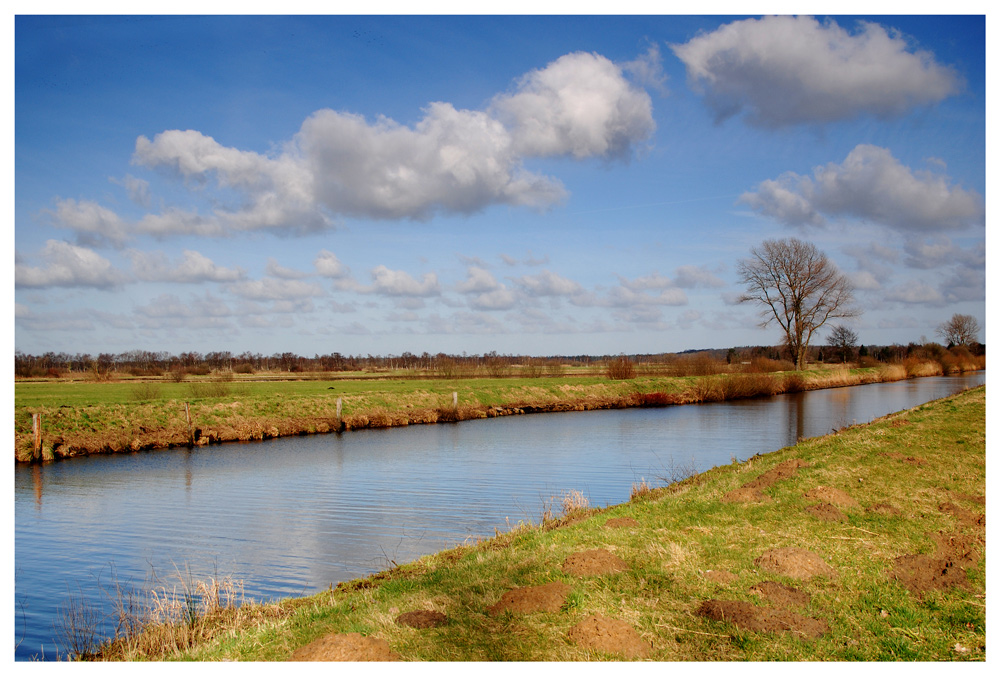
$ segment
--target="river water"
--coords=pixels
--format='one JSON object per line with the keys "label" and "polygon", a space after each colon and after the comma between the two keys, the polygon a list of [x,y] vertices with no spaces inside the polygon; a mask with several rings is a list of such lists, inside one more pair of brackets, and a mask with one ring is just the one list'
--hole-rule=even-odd
{"label": "river water", "polygon": [[963,376],[928,378],[785,395],[762,399],[663,408],[557,413],[272,440],[263,442],[83,458],[43,465],[15,467],[15,659],[52,659],[65,656],[63,621],[70,604],[86,603],[108,613],[107,588],[114,582],[139,585],[225,577],[242,580],[246,598],[266,599],[314,593],[340,581],[352,579],[528,521],[538,522],[546,506],[558,516],[560,495],[579,490],[596,507],[627,501],[633,484],[644,479],[654,487],[708,468],[783,448],[799,440],[924,403],[985,382],[985,371]]}

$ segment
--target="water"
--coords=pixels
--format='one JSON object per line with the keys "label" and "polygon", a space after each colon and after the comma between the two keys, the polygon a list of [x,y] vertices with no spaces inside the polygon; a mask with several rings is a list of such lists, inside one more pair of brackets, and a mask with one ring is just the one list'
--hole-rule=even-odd
{"label": "water", "polygon": [[645,479],[654,486],[693,472],[774,450],[855,422],[860,423],[986,382],[984,371],[969,376],[929,378],[715,404],[506,417],[448,425],[418,426],[116,456],[99,456],[15,469],[15,659],[52,659],[67,652],[61,644],[61,624],[69,599],[85,598],[108,609],[105,589],[112,580],[142,584],[154,577],[169,586],[178,581],[231,575],[244,581],[246,597],[265,599],[313,593],[344,580],[356,578],[530,520],[537,523],[544,508],[568,491],[581,491],[595,507],[627,501],[633,483]]}

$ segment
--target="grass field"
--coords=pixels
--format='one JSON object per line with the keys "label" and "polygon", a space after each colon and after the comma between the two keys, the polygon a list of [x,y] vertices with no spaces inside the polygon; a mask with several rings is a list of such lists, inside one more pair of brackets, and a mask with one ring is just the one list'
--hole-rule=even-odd
{"label": "grass field", "polygon": [[[568,495],[562,515],[541,524],[522,524],[491,539],[447,550],[316,595],[271,605],[211,606],[206,613],[176,624],[164,616],[145,618],[145,629],[105,648],[106,659],[152,659],[264,661],[335,657],[446,661],[709,660],[983,661],[985,657],[985,386],[740,463],[720,467],[667,487],[635,486],[631,502],[595,511]],[[419,629],[400,624],[399,617],[416,610],[444,624]]]}
{"label": "grass field", "polygon": [[[553,410],[579,410],[692,403],[768,395],[781,392],[902,379],[908,375],[900,365],[861,369],[827,368],[801,372],[737,373],[682,377],[642,376],[627,380],[611,380],[599,374],[528,378],[409,379],[329,376],[297,380],[281,380],[228,373],[194,377],[178,383],[166,378],[117,380],[108,382],[57,379],[15,382],[15,461],[33,460],[33,414],[41,415],[42,441],[39,460],[48,460],[97,453],[144,451],[181,445],[254,440],[300,434],[442,422]],[[452,403],[457,392],[458,408]],[[337,417],[338,399],[342,410]]]}

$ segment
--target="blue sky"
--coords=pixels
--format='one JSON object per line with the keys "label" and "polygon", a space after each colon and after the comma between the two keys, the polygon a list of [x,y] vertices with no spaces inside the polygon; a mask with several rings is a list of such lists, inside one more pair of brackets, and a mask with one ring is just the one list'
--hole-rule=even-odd
{"label": "blue sky", "polygon": [[450,17],[446,16],[196,17],[18,16],[15,20],[14,347],[25,352],[207,351],[378,354],[496,351],[524,355],[646,353],[781,342],[777,328],[760,329],[756,308],[738,304],[737,262],[765,239],[799,237],[822,249],[854,283],[861,316],[847,322],[868,345],[934,339],[935,327],[956,312],[974,315],[985,327],[986,41],[984,16],[658,16]]}

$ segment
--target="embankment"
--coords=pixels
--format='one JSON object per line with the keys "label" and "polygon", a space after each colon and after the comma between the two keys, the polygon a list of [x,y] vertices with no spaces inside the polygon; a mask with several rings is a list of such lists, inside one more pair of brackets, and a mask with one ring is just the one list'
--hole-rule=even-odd
{"label": "embankment", "polygon": [[667,487],[637,486],[629,503],[593,510],[580,501],[566,501],[562,517],[539,524],[521,524],[492,538],[443,551],[306,598],[222,608],[210,602],[200,616],[150,616],[122,625],[133,629],[102,649],[100,660],[279,661],[292,660],[535,661],[653,660],[658,661],[985,661],[985,615],[985,386],[741,462],[724,465]]}

